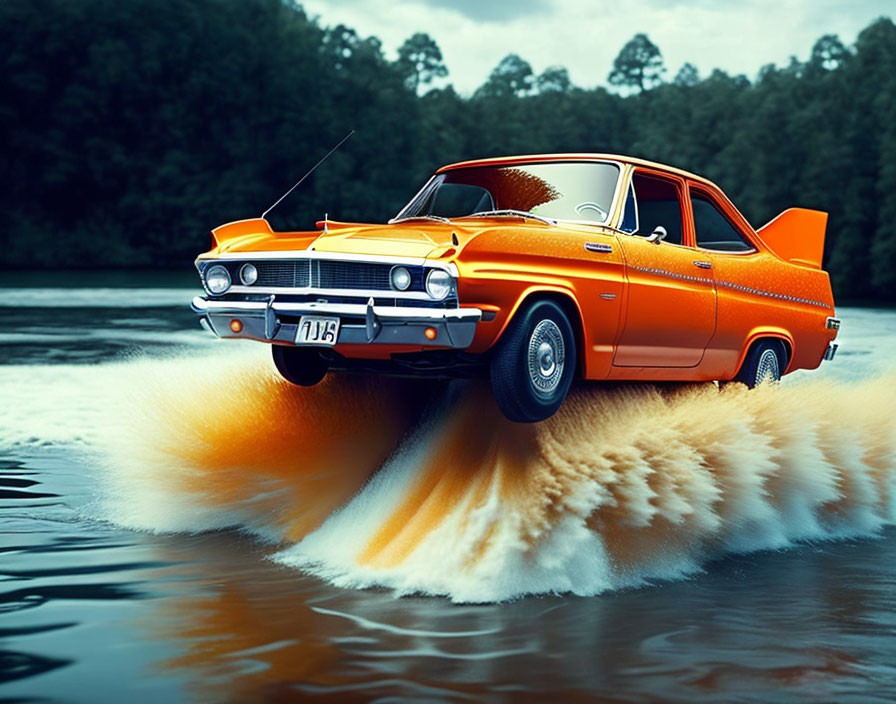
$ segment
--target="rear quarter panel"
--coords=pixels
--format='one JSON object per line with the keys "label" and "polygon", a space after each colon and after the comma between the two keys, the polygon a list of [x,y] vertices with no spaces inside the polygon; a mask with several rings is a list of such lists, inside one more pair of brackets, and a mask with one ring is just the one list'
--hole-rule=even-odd
{"label": "rear quarter panel", "polygon": [[717,291],[717,330],[709,346],[706,362],[717,369],[717,378],[730,379],[736,374],[750,345],[759,337],[777,337],[786,341],[793,352],[786,371],[816,368],[821,362],[828,343],[836,333],[826,329],[826,318],[834,315],[833,298],[827,272],[811,267],[791,264],[766,251],[750,254],[712,253]]}

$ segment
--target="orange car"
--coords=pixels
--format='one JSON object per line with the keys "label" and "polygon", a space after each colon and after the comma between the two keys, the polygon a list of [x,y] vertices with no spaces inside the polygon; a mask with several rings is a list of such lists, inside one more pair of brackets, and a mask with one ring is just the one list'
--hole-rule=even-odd
{"label": "orange car", "polygon": [[573,378],[618,380],[739,381],[751,386],[794,370],[815,368],[836,351],[837,320],[828,275],[821,268],[827,214],[803,209],[790,209],[755,231],[715,184],[692,174],[643,160],[604,154],[562,154],[483,159],[442,167],[389,224],[318,223],[314,232],[274,232],[264,218],[234,222],[213,230],[213,248],[196,261],[207,295],[192,302],[205,327],[218,336],[272,342],[273,360],[284,378],[298,385],[315,385],[331,370],[364,370],[444,376],[488,374],[499,406],[510,420],[529,422],[550,417],[564,400]]}

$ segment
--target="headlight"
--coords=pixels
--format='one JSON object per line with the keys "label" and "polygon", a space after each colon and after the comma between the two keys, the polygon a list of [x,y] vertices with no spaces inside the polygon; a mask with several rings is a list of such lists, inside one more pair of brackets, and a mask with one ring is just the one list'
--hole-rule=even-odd
{"label": "headlight", "polygon": [[240,278],[243,284],[248,286],[254,284],[258,278],[258,272],[256,267],[249,263],[245,263],[240,270]]}
{"label": "headlight", "polygon": [[427,274],[425,286],[427,293],[433,298],[439,300],[446,298],[451,293],[453,285],[453,279],[446,271],[439,269],[434,269]]}
{"label": "headlight", "polygon": [[410,287],[412,280],[410,272],[404,266],[397,266],[392,268],[390,275],[391,286],[395,289],[401,291],[405,291]]}
{"label": "headlight", "polygon": [[205,276],[205,284],[208,291],[213,294],[219,295],[227,291],[231,285],[231,278],[229,273],[225,267],[220,265],[215,265],[208,270]]}

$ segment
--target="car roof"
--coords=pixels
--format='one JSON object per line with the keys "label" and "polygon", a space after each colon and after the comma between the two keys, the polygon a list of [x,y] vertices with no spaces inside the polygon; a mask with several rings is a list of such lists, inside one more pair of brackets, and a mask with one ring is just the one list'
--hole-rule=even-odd
{"label": "car roof", "polygon": [[458,162],[441,167],[436,173],[462,168],[547,162],[580,161],[612,161],[655,169],[717,187],[714,183],[705,178],[684,170],[667,165],[642,159],[621,155],[605,153],[555,153],[497,157]]}

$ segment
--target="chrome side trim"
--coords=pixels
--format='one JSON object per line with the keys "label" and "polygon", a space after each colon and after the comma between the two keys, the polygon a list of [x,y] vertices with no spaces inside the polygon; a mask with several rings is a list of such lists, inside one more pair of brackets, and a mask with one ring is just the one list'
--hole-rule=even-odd
{"label": "chrome side trim", "polygon": [[644,273],[654,274],[671,278],[693,282],[713,284],[714,280],[710,277],[691,276],[657,268],[645,267],[630,265],[629,268]]}
{"label": "chrome side trim", "polygon": [[822,302],[779,293],[756,289],[731,282],[719,280],[714,280],[710,277],[704,277],[690,276],[662,269],[629,265],[629,269],[646,273],[687,281],[711,284],[754,295],[824,308],[830,308],[829,304]]}
{"label": "chrome side trim", "polygon": [[754,247],[748,250],[736,251],[716,250],[698,246],[696,247],[691,247],[691,249],[695,249],[700,251],[709,253],[713,255],[738,256],[747,256],[759,253],[761,251]]}
{"label": "chrome side trim", "polygon": [[761,290],[725,281],[716,281],[717,285],[742,292],[765,297],[819,307],[829,309],[830,305],[826,303],[779,293]]}

